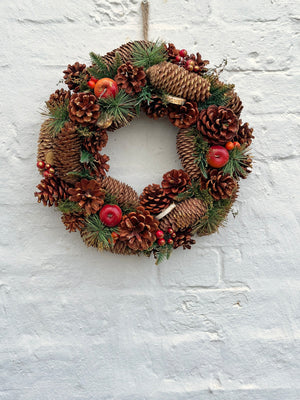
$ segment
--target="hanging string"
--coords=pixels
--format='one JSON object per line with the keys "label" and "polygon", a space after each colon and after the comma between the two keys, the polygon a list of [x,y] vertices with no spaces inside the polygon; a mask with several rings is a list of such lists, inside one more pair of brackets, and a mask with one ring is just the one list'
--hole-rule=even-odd
{"label": "hanging string", "polygon": [[143,0],[141,3],[142,12],[143,26],[143,36],[144,40],[148,41],[148,32],[149,26],[148,22],[149,14],[149,4],[148,0]]}

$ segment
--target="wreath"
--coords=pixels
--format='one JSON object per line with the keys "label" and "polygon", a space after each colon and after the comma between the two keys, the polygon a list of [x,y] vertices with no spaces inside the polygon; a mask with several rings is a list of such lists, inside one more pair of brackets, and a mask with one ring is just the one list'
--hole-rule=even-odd
{"label": "wreath", "polygon": [[[253,129],[239,118],[243,105],[232,84],[223,83],[220,78],[224,65],[214,68],[208,68],[209,61],[203,59],[199,53],[189,55],[185,49],[178,50],[173,44],[133,40],[102,56],[90,52],[91,67],[78,63],[68,66],[64,72],[64,81],[69,90],[60,89],[51,94],[43,113],[46,117],[41,127],[38,144],[37,166],[43,177],[35,193],[39,203],[55,207],[62,212],[62,221],[69,232],[79,231],[85,245],[119,254],[135,254],[154,255],[157,263],[170,256],[172,250],[177,248],[190,249],[195,242],[193,235],[203,236],[215,233],[224,222],[237,196],[240,178],[246,178],[251,171],[251,159],[248,148],[253,138]],[[179,129],[177,136],[177,150],[183,169],[167,171],[163,176],[161,183],[147,185],[140,196],[130,186],[107,175],[109,157],[101,152],[108,140],[108,135],[128,124],[142,112],[154,120],[167,117],[172,124]]]}

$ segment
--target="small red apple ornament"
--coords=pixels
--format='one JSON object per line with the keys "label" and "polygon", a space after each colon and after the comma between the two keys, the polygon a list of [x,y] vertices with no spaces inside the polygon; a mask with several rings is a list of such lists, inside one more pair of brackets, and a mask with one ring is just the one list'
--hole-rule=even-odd
{"label": "small red apple ornament", "polygon": [[96,82],[94,89],[94,93],[96,97],[106,98],[109,97],[115,97],[118,92],[118,88],[117,84],[113,79],[107,78],[102,78]]}
{"label": "small red apple ornament", "polygon": [[118,225],[120,222],[122,218],[122,211],[119,206],[107,204],[100,210],[99,215],[101,222],[105,225],[109,227],[113,227]]}
{"label": "small red apple ornament", "polygon": [[213,145],[215,146],[211,146],[207,154],[207,161],[210,166],[214,168],[220,168],[227,164],[227,163],[229,159],[229,153],[225,147],[217,145]]}

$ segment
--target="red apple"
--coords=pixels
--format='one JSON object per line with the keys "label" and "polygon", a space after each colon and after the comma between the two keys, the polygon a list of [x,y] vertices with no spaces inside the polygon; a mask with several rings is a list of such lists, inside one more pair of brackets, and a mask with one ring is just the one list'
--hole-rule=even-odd
{"label": "red apple", "polygon": [[119,224],[122,218],[122,211],[119,206],[115,205],[111,205],[107,204],[100,210],[99,215],[100,219],[103,223],[105,225],[109,227],[113,227]]}
{"label": "red apple", "polygon": [[112,79],[108,78],[104,78],[99,80],[98,80],[94,88],[94,93],[96,97],[106,98],[109,97],[115,97],[118,92],[118,88],[117,83]]}
{"label": "red apple", "polygon": [[215,146],[211,146],[207,154],[207,161],[210,166],[216,168],[220,168],[227,164],[227,163],[229,159],[229,153],[225,147],[217,145],[213,145]]}

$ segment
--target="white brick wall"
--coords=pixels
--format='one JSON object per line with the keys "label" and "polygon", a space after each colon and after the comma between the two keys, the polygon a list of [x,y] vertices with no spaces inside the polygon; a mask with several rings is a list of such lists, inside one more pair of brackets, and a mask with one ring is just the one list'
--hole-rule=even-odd
{"label": "white brick wall", "polygon": [[[1,184],[0,357],[0,400],[298,400],[300,396],[300,368],[299,183],[299,133],[300,117],[299,78],[300,74],[299,37],[300,6],[298,0],[175,0],[151,0],[150,38],[161,37],[191,51],[199,51],[215,65],[227,56],[229,66],[224,76],[235,85],[244,102],[243,119],[255,127],[256,139],[253,148],[255,167],[250,177],[241,183],[240,197],[234,208],[238,213],[219,234],[199,239],[192,251],[176,251],[168,263],[155,267],[152,260],[100,254],[84,246],[79,235],[65,232],[57,211],[37,205],[32,193],[40,178],[35,167],[36,143],[41,120],[39,110],[60,79],[65,66],[78,60],[87,62],[89,50],[104,53],[131,39],[141,38],[139,0],[51,0],[1,0],[1,34],[0,68],[1,74]],[[166,122],[152,122],[142,117],[130,127],[112,135],[107,150],[112,159],[111,174],[132,184],[140,191],[146,184],[159,181],[163,172],[179,165],[175,152],[175,130]]]}

